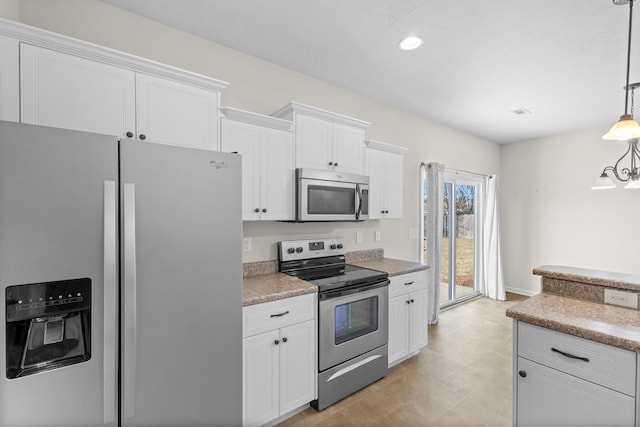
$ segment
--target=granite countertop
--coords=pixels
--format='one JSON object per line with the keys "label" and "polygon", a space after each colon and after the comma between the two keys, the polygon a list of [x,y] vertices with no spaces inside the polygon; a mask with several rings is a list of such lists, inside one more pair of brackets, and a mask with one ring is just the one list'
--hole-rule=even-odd
{"label": "granite countertop", "polygon": [[317,286],[297,278],[280,273],[271,273],[244,277],[243,283],[243,306],[248,306],[291,297],[317,292]]}
{"label": "granite countertop", "polygon": [[555,279],[559,279],[593,285],[640,291],[640,276],[628,274],[611,272],[564,266],[550,265],[546,265],[533,269],[533,274]]}
{"label": "granite countertop", "polygon": [[391,276],[394,276],[425,270],[429,267],[425,264],[389,258],[374,258],[376,259],[362,260],[358,260],[349,263],[361,267],[386,272]]}
{"label": "granite countertop", "polygon": [[[243,306],[247,306],[291,297],[305,294],[317,292],[317,287],[311,283],[277,272],[278,268],[277,260],[243,264],[244,273],[243,294]],[[387,272],[390,277],[427,269],[428,265],[389,258],[384,258],[383,249],[373,249],[348,253],[346,257],[347,263],[362,267]]]}
{"label": "granite countertop", "polygon": [[640,311],[632,309],[589,301],[543,292],[517,304],[506,310],[506,315],[512,318],[535,325],[602,343],[640,353]]}

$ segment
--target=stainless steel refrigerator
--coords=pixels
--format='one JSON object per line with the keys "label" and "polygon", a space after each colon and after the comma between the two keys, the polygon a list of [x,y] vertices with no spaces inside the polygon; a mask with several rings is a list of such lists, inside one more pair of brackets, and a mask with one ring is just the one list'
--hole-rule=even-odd
{"label": "stainless steel refrigerator", "polygon": [[242,422],[242,361],[241,158],[237,155],[128,140],[119,141],[114,137],[0,121],[0,287],[3,291],[1,309],[0,350],[0,427],[181,426],[235,426]]}

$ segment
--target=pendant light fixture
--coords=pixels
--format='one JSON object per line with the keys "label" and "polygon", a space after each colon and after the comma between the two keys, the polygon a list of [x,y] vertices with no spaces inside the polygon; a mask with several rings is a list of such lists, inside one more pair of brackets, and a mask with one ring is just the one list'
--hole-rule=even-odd
{"label": "pendant light fixture", "polygon": [[613,0],[614,4],[621,5],[629,4],[629,25],[628,38],[627,61],[626,74],[625,97],[625,105],[624,114],[621,116],[619,121],[615,123],[608,133],[603,136],[603,139],[608,140],[612,140],[625,141],[632,138],[640,138],[640,125],[634,120],[632,116],[628,114],[628,101],[629,83],[630,61],[632,29],[633,4],[635,0]]}
{"label": "pendant light fixture", "polygon": [[[605,167],[592,189],[606,189],[615,188],[615,185],[609,176],[607,172],[612,172],[617,179],[623,182],[630,181],[624,188],[631,189],[640,189],[640,171],[638,166],[640,163],[640,151],[638,147],[638,140],[640,137],[640,126],[633,118],[634,90],[640,86],[640,83],[629,85],[630,62],[632,31],[633,4],[635,0],[612,0],[615,5],[624,5],[629,4],[629,23],[627,57],[625,96],[625,102],[624,113],[603,138],[607,140],[627,141],[629,146],[627,151],[623,155],[614,165]],[[626,168],[619,169],[620,162],[629,154],[631,162],[630,168]],[[631,95],[632,103],[631,114],[628,114],[628,108],[629,90],[631,90]]]}

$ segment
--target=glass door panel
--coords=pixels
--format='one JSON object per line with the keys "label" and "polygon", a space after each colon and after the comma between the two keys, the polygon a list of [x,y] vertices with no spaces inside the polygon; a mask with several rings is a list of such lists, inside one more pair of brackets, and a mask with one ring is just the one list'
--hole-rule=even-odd
{"label": "glass door panel", "polygon": [[478,190],[482,183],[478,180],[463,177],[456,173],[445,173],[443,213],[441,287],[440,306],[446,306],[479,294],[477,284],[477,270],[476,265],[478,242],[478,216],[476,211],[479,199]]}

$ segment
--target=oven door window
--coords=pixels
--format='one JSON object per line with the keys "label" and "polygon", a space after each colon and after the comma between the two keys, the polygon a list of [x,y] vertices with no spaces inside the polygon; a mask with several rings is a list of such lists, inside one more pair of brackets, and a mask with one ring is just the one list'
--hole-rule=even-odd
{"label": "oven door window", "polygon": [[378,296],[371,297],[338,305],[334,308],[334,327],[335,345],[341,344],[356,338],[373,332],[378,329]]}
{"label": "oven door window", "polygon": [[355,199],[356,192],[355,188],[314,185],[307,186],[308,214],[319,215],[325,214],[340,215],[355,215],[356,210]]}

